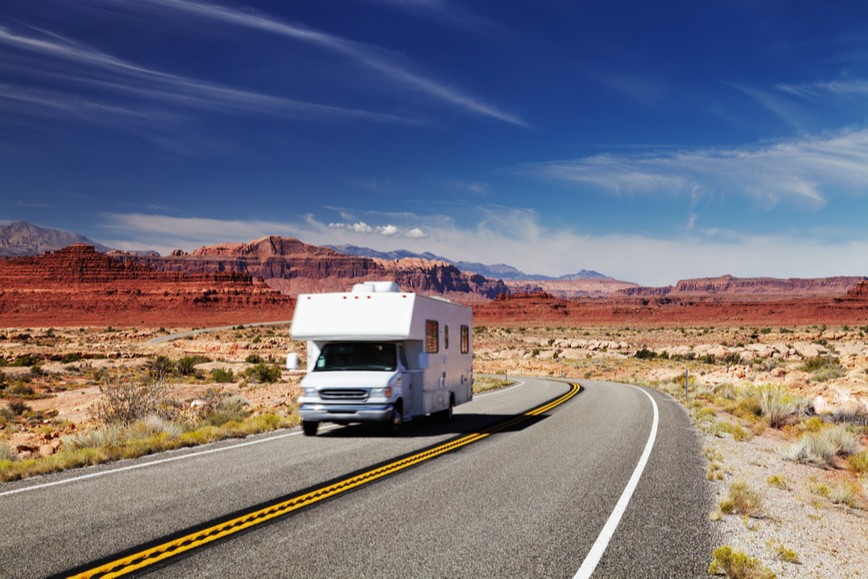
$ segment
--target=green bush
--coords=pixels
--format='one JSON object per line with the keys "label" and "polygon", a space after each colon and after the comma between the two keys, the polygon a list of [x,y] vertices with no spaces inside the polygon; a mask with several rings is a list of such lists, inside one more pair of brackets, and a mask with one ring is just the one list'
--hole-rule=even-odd
{"label": "green bush", "polygon": [[8,408],[12,413],[14,415],[18,416],[23,414],[31,410],[29,406],[23,402],[19,400],[13,400],[8,403]]}
{"label": "green bush", "polygon": [[22,397],[33,396],[35,393],[32,387],[28,385],[24,384],[16,384],[8,387],[5,391],[7,396],[17,396]]}
{"label": "green bush", "polygon": [[206,363],[211,361],[211,359],[200,355],[195,355],[191,356],[185,356],[179,359],[175,364],[175,368],[178,373],[182,375],[187,376],[193,373],[197,364]]}
{"label": "green bush", "polygon": [[40,360],[36,357],[32,355],[26,355],[16,359],[16,360],[11,363],[11,366],[18,367],[31,367],[38,364]]}
{"label": "green bush", "polygon": [[656,352],[643,347],[635,353],[633,357],[637,359],[655,359],[657,356]]}
{"label": "green bush", "polygon": [[175,370],[175,366],[171,359],[166,356],[160,355],[148,363],[148,373],[152,380],[159,381],[173,374]]}
{"label": "green bush", "polygon": [[245,360],[246,363],[251,364],[260,364],[264,363],[264,361],[262,357],[261,357],[257,354],[249,354]]}
{"label": "green bush", "polygon": [[856,475],[860,475],[868,472],[868,451],[863,451],[849,457],[848,462],[848,469]]}
{"label": "green bush", "polygon": [[62,358],[60,362],[66,364],[76,362],[80,360],[82,356],[80,352],[75,352],[73,353],[66,353]]}
{"label": "green bush", "polygon": [[271,383],[279,380],[281,376],[281,372],[280,368],[263,363],[259,363],[254,366],[249,368],[245,371],[245,375],[255,382],[266,383]]}
{"label": "green bush", "polygon": [[235,377],[232,369],[215,368],[211,372],[212,380],[218,383],[230,383],[235,381]]}

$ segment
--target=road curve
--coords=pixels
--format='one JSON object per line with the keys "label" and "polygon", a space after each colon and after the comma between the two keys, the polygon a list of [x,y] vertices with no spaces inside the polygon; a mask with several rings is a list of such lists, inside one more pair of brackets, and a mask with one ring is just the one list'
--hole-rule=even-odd
{"label": "road curve", "polygon": [[[582,381],[583,391],[563,405],[422,464],[146,569],[148,576],[177,577],[520,576],[574,577],[622,495],[649,440],[654,406],[639,388],[613,383]],[[275,500],[482,429],[564,394],[570,386],[550,380],[524,379],[525,385],[477,397],[473,403],[457,408],[454,423],[444,427],[423,419],[409,424],[399,436],[387,439],[365,425],[334,428],[313,439],[286,433],[224,443],[0,486],[0,554],[4,578],[59,575],[111,557],[250,510]],[[711,507],[698,440],[682,407],[661,393],[649,391],[659,409],[659,425],[648,462],[618,525],[591,577],[688,577],[704,575],[714,538],[707,515]],[[81,480],[82,474],[108,473]]]}

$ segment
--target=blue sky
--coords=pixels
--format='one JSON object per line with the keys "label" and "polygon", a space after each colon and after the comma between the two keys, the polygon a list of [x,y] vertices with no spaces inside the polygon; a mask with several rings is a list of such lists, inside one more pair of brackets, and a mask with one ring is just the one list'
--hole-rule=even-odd
{"label": "blue sky", "polygon": [[177,0],[5,0],[0,24],[0,218],[72,231],[121,249],[189,250],[220,242],[244,242],[274,233],[309,242],[429,251],[458,260],[511,264],[529,273],[557,275],[590,268],[638,284],[665,285],[684,278],[720,275],[794,277],[868,274],[868,107],[868,4],[861,2],[579,2],[573,1],[501,2],[426,0],[319,0],[220,2]]}

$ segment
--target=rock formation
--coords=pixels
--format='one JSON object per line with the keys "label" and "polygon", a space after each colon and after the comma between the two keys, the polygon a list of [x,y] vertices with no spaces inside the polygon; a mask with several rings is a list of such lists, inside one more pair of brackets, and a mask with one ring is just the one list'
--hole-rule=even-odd
{"label": "rock formation", "polygon": [[728,296],[732,295],[777,296],[827,296],[842,295],[858,283],[868,278],[861,276],[842,276],[823,278],[796,278],[782,279],[765,277],[753,278],[737,278],[729,275],[718,277],[681,280],[674,286],[656,287],[641,287],[627,288],[617,291],[615,295],[642,297],[686,295],[707,295]]}
{"label": "rock formation", "polygon": [[290,318],[294,301],[262,283],[255,283],[250,276],[236,271],[188,274],[177,272],[160,272],[130,260],[130,254],[122,254],[117,258],[96,252],[92,245],[72,245],[63,249],[42,255],[11,259],[0,263],[0,324],[10,326],[18,324],[33,325],[75,325],[89,323],[139,323],[149,320],[161,320],[168,324],[172,321],[189,320],[192,325],[205,325],[204,320],[225,314],[235,316],[243,321],[256,321],[266,314],[276,320]]}
{"label": "rock formation", "polygon": [[395,260],[374,259],[341,254],[331,249],[306,244],[294,238],[270,236],[242,244],[226,243],[198,249],[188,254],[176,249],[169,257],[137,256],[122,256],[125,261],[149,266],[157,271],[194,273],[236,271],[263,277],[268,285],[290,296],[306,293],[333,291],[348,291],[354,283],[373,280],[395,280],[402,289],[428,295],[438,295],[465,302],[478,302],[493,299],[497,294],[509,291],[501,281],[459,271],[455,266],[445,262],[414,258]]}

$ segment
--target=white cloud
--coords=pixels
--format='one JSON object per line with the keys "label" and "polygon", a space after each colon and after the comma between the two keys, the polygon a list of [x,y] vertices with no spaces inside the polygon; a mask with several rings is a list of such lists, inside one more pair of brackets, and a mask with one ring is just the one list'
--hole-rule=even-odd
{"label": "white cloud", "polygon": [[[782,277],[820,277],[840,275],[864,275],[864,265],[868,260],[868,242],[820,234],[809,236],[803,231],[770,235],[724,230],[694,230],[668,238],[637,234],[586,235],[564,228],[556,229],[543,226],[534,212],[515,209],[486,208],[482,221],[472,228],[445,226],[428,229],[426,238],[413,235],[369,235],[363,244],[381,251],[404,249],[420,253],[427,251],[453,259],[486,263],[508,263],[528,273],[559,275],[590,269],[624,280],[649,285],[670,285],[680,279],[730,274],[741,277],[761,276]],[[314,245],[359,244],[359,235],[353,226],[363,222],[335,227],[320,222],[311,215],[296,223],[188,218],[135,214],[104,214],[102,225],[110,235],[98,237],[106,245],[126,249],[155,249],[165,255],[174,248],[189,250],[224,242],[243,242],[269,235],[292,236]]]}
{"label": "white cloud", "polygon": [[541,178],[585,184],[617,194],[687,194],[695,197],[709,194],[749,196],[769,207],[785,202],[795,202],[814,207],[824,206],[828,197],[846,190],[850,194],[868,194],[868,128],[793,139],[772,144],[749,147],[702,149],[683,151],[627,155],[605,154],[573,160],[522,165],[517,169],[520,173]]}
{"label": "white cloud", "polygon": [[375,233],[389,237],[414,237],[412,238],[424,237],[425,235],[420,229],[415,228],[410,231],[404,232],[394,225],[390,224],[383,226],[378,226],[372,227],[364,222],[360,221],[355,223],[345,223],[335,222],[329,223],[328,227],[332,229],[350,231],[361,234],[368,234]]}
{"label": "white cloud", "polygon": [[528,126],[526,122],[516,115],[508,113],[468,95],[457,89],[425,77],[411,70],[394,57],[377,48],[301,25],[287,23],[260,15],[200,2],[191,2],[184,0],[116,0],[113,4],[123,4],[139,11],[149,6],[158,8],[176,13],[180,12],[199,17],[272,33],[316,46],[351,59],[366,67],[379,73],[395,82],[469,111],[521,126]]}
{"label": "white cloud", "polygon": [[[302,101],[231,88],[203,81],[142,67],[77,43],[24,36],[0,27],[0,43],[49,59],[31,64],[29,74],[50,77],[57,76],[111,90],[133,92],[139,97],[147,97],[195,108],[213,108],[259,114],[266,113],[308,118],[335,117],[356,118],[368,120],[407,123],[417,121],[394,115]],[[109,113],[144,116],[141,112],[88,102],[66,95],[41,92],[0,84],[0,97],[38,105],[49,110],[67,109],[71,112]],[[59,75],[50,70],[53,58],[84,67],[76,77],[69,70]],[[107,80],[98,73],[111,73],[111,80]]]}

